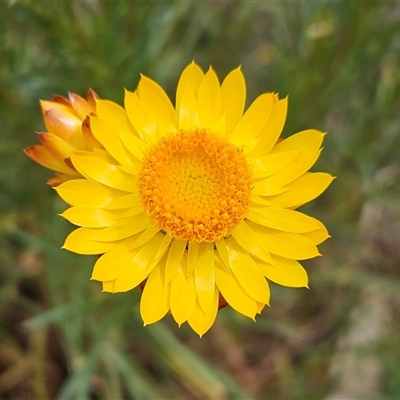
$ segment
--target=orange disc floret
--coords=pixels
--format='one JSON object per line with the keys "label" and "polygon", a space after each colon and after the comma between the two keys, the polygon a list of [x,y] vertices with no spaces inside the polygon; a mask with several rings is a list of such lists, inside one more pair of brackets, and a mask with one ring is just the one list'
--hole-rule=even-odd
{"label": "orange disc floret", "polygon": [[174,238],[194,242],[213,242],[229,234],[245,217],[249,208],[253,178],[251,170],[242,152],[226,139],[204,129],[181,130],[177,133],[163,137],[149,149],[144,158],[142,168],[138,176],[138,183],[140,198],[150,219],[158,226]]}

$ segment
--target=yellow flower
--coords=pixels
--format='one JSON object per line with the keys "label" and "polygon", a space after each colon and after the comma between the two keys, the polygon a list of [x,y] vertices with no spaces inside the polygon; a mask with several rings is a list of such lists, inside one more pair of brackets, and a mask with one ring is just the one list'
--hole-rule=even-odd
{"label": "yellow flower", "polygon": [[59,96],[54,96],[52,101],[41,101],[40,103],[44,119],[48,132],[37,133],[42,145],[34,145],[29,147],[24,150],[27,155],[35,161],[45,167],[57,172],[56,176],[50,179],[47,183],[51,186],[56,186],[63,182],[81,176],[70,162],[69,157],[72,152],[78,150],[91,150],[95,147],[104,148],[92,135],[89,126],[88,114],[95,113],[95,107],[99,96],[90,89],[86,100],[74,93],[69,93],[69,99]]}
{"label": "yellow flower", "polygon": [[66,181],[55,189],[70,206],[61,216],[80,227],[68,236],[63,248],[82,254],[102,254],[95,264],[92,279],[102,282],[103,291],[114,293],[128,291],[140,285],[143,290],[140,309],[145,324],[155,323],[169,312],[179,325],[186,322],[201,336],[213,325],[220,306],[227,303],[238,312],[253,319],[270,300],[269,281],[291,287],[308,287],[307,274],[298,261],[319,256],[317,246],[329,236],[321,221],[294,210],[320,195],[333,179],[329,174],[307,172],[318,158],[324,134],[315,130],[306,130],[283,140],[278,140],[286,118],[287,99],[279,100],[277,94],[265,93],[258,97],[243,115],[246,93],[244,77],[239,67],[229,73],[221,85],[212,68],[206,74],[193,62],[183,72],[178,83],[175,108],[160,85],[142,75],[136,92],[125,92],[125,109],[107,100],[99,100],[96,105],[96,115],[90,115],[90,127],[93,135],[103,148],[94,148],[90,151],[75,151],[70,155],[71,163],[83,178]]}

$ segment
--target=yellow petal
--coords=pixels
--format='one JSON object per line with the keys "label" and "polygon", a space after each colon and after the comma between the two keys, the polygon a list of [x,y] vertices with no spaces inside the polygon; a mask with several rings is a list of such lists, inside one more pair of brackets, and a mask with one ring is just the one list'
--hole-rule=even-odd
{"label": "yellow petal", "polygon": [[174,237],[164,234],[163,240],[155,253],[155,256],[153,262],[155,266],[158,262],[163,262],[163,268],[162,272],[163,272],[165,276],[165,262],[162,261],[164,256],[168,250],[171,243]]}
{"label": "yellow petal", "polygon": [[[83,151],[81,152],[77,151],[76,153],[80,155],[81,154],[86,155],[93,154],[97,156],[102,158],[105,161],[111,164],[117,164],[116,160],[111,156],[109,152],[108,153],[105,149],[97,148],[93,148],[92,151]],[[131,166],[129,166],[133,169],[135,167]],[[126,167],[124,168],[128,168],[128,166],[125,166]],[[122,166],[120,167],[123,168],[124,166]]]}
{"label": "yellow petal", "polygon": [[257,267],[252,257],[236,243],[232,237],[225,238],[225,244],[228,254],[230,268],[242,287],[250,297],[259,302],[268,304],[270,295],[268,284],[262,274]]}
{"label": "yellow petal", "polygon": [[226,248],[225,241],[222,237],[221,239],[215,242],[218,254],[222,262],[222,263],[228,271],[230,271],[229,266],[229,256]]}
{"label": "yellow petal", "polygon": [[120,221],[114,223],[110,226],[100,230],[98,235],[97,240],[102,241],[115,241],[123,239],[134,235],[141,232],[147,228],[152,223],[144,212],[131,218],[126,218]]}
{"label": "yellow petal", "polygon": [[238,146],[244,145],[243,144],[256,138],[266,124],[270,116],[273,105],[272,94],[269,93],[258,96],[250,106],[236,126],[229,137],[230,141]]}
{"label": "yellow petal", "polygon": [[157,83],[145,76],[141,75],[141,79],[139,83],[137,91],[140,98],[146,105],[153,116],[155,116],[157,123],[158,131],[161,136],[171,132],[175,128],[173,123],[175,115],[175,110],[169,98],[163,89]]}
{"label": "yellow petal", "polygon": [[179,326],[189,318],[193,312],[196,300],[196,292],[193,274],[189,275],[185,272],[187,263],[186,256],[184,256],[179,267],[178,268],[174,277],[171,282],[170,307],[172,316]]}
{"label": "yellow petal", "polygon": [[264,206],[268,206],[272,205],[272,203],[262,197],[258,196],[252,196],[250,204],[250,207],[256,206],[256,207],[260,205]]}
{"label": "yellow petal", "polygon": [[121,170],[131,175],[132,175],[133,178],[136,179],[140,170],[141,169],[136,167],[138,166],[132,165],[120,165],[119,168]]}
{"label": "yellow petal", "polygon": [[301,234],[284,232],[279,231],[259,225],[251,221],[248,221],[249,226],[253,229],[270,253],[291,259],[302,260],[316,257],[320,255],[316,246],[308,239]]}
{"label": "yellow petal", "polygon": [[91,279],[99,281],[107,281],[114,280],[120,276],[125,274],[129,269],[129,266],[132,261],[133,257],[137,254],[139,250],[130,251],[132,244],[132,239],[126,239],[121,241],[97,260],[94,266]]}
{"label": "yellow petal", "polygon": [[186,249],[187,241],[183,240],[174,239],[169,250],[166,264],[165,277],[166,282],[169,283],[174,277],[181,263],[182,258]]}
{"label": "yellow petal", "polygon": [[300,153],[297,151],[293,151],[291,152],[285,152],[274,154],[269,154],[265,156],[254,159],[251,161],[252,169],[255,178],[257,179],[265,177],[272,175],[286,166],[292,162],[296,157]]}
{"label": "yellow petal", "polygon": [[321,228],[305,233],[303,233],[303,236],[307,237],[309,239],[316,245],[318,245],[323,242],[328,238],[330,237],[330,236],[327,230],[323,224],[319,221],[315,219],[315,222],[320,225],[318,226]]}
{"label": "yellow petal", "polygon": [[83,179],[74,179],[66,182],[60,185],[55,189],[60,197],[67,203],[72,206],[89,207],[102,207],[110,203],[115,199],[117,199],[121,196],[121,192],[106,187],[96,182]]}
{"label": "yellow petal", "polygon": [[263,244],[254,232],[244,220],[239,225],[234,228],[231,233],[232,236],[241,247],[255,256],[267,262],[271,260],[270,254]]}
{"label": "yellow petal", "polygon": [[281,141],[275,145],[271,151],[272,154],[283,152],[287,152],[303,150],[315,150],[319,149],[322,143],[324,135],[323,133],[316,130],[309,129],[295,134]]}
{"label": "yellow petal", "polygon": [[145,325],[157,322],[165,316],[169,310],[170,288],[170,284],[165,284],[162,278],[161,269],[164,266],[157,265],[150,274],[143,291],[140,303],[140,312]]}
{"label": "yellow petal", "polygon": [[83,228],[78,228],[69,234],[62,248],[66,249],[73,252],[80,254],[92,255],[96,255],[105,253],[110,250],[115,246],[117,242],[100,242],[95,240],[98,234],[99,229]]}
{"label": "yellow petal", "polygon": [[162,114],[164,119],[169,119],[173,117],[175,112],[174,108],[168,96],[162,87],[153,80],[141,74],[141,78],[137,90],[140,98],[147,104],[149,108],[153,108],[156,112]]}
{"label": "yellow petal", "polygon": [[275,229],[288,232],[299,233],[309,232],[319,228],[319,225],[315,222],[316,220],[300,212],[274,206],[266,206],[264,207],[252,207],[247,215],[248,219],[259,224]]}
{"label": "yellow petal", "polygon": [[102,282],[102,292],[114,293],[115,280],[110,281]]}
{"label": "yellow petal", "polygon": [[[94,136],[104,147],[111,156],[120,164],[125,165],[125,164],[132,165],[131,159],[129,157],[126,150],[121,141],[119,132],[117,127],[111,125],[110,121],[106,120],[100,119],[94,116],[92,116],[90,120],[90,124],[91,130]],[[102,108],[105,108],[103,100],[100,104]],[[112,105],[114,103],[108,102]]]}
{"label": "yellow petal", "polygon": [[222,114],[226,114],[226,129],[229,134],[242,117],[246,98],[246,87],[244,77],[239,67],[230,72],[223,81],[221,89]]}
{"label": "yellow petal", "polygon": [[257,314],[261,314],[262,310],[264,309],[265,305],[266,304],[257,302]]}
{"label": "yellow petal", "polygon": [[225,114],[215,123],[216,124],[212,126],[211,131],[217,135],[224,136],[226,135],[226,116]]}
{"label": "yellow petal", "polygon": [[135,242],[133,245],[133,248],[137,248],[137,247],[141,246],[151,239],[159,232],[160,232],[160,228],[153,224],[151,224],[143,231],[139,237]]}
{"label": "yellow petal", "polygon": [[214,293],[211,305],[205,313],[197,300],[192,315],[188,318],[188,322],[192,329],[201,337],[210,329],[214,322],[216,318],[218,310],[219,292],[214,286]]}
{"label": "yellow petal", "polygon": [[121,135],[121,139],[126,149],[130,154],[131,159],[134,165],[141,166],[144,153],[145,153],[148,147],[142,140],[137,137],[133,135]]}
{"label": "yellow petal", "polygon": [[125,91],[125,106],[130,121],[133,126],[141,138],[147,142],[154,143],[159,137],[159,133],[157,127],[157,121],[155,117],[151,112],[144,102],[139,98],[136,93]]}
{"label": "yellow petal", "polygon": [[283,186],[288,184],[301,176],[311,168],[317,160],[320,154],[321,150],[315,150],[313,151],[304,151],[299,154],[292,162],[282,169],[274,174],[262,180],[261,182],[268,183],[275,185]]}
{"label": "yellow petal", "polygon": [[194,271],[197,266],[198,261],[199,257],[199,249],[201,245],[200,243],[196,242],[188,242],[187,246],[188,248],[187,263],[188,261],[188,273],[190,274]]}
{"label": "yellow petal", "polygon": [[188,87],[190,87],[193,93],[197,93],[198,88],[202,80],[204,75],[200,67],[195,63],[193,62],[187,66],[184,70],[181,75],[177,86],[176,99],[176,110],[179,111],[181,106],[182,98]]}
{"label": "yellow petal", "polygon": [[132,194],[131,194],[119,197],[115,197],[114,200],[113,200],[104,206],[105,209],[113,210],[130,208],[134,208],[140,205],[141,204],[140,199],[138,193],[134,193]]}
{"label": "yellow petal", "polygon": [[216,257],[215,261],[216,269],[215,268],[216,282],[217,286],[224,298],[231,307],[238,312],[252,319],[254,319],[257,312],[257,302],[249,296],[244,290],[233,275],[234,274],[227,273],[220,260]]}
{"label": "yellow petal", "polygon": [[132,281],[136,282],[141,281],[130,287],[132,288],[141,282],[154,267],[153,261],[155,253],[162,243],[163,236],[160,232],[152,238],[144,245],[139,248],[131,248],[136,238],[129,238],[121,241],[112,249],[98,259],[94,267],[91,279],[102,281],[106,281],[116,279],[120,279],[115,287],[115,291],[125,291],[130,289],[122,289],[123,282],[120,278],[123,277],[127,280],[126,285],[132,285]]}
{"label": "yellow petal", "polygon": [[219,83],[218,78],[211,66],[210,68],[202,80],[198,89],[198,109],[199,113],[200,123],[203,128],[212,128],[218,121],[221,117],[221,88]]}
{"label": "yellow petal", "polygon": [[107,100],[98,100],[96,107],[96,113],[97,117],[101,120],[108,121],[109,124],[114,127],[115,131],[119,132],[122,131],[129,131],[128,121],[127,117],[126,112],[123,107],[111,101]]}
{"label": "yellow petal", "polygon": [[124,218],[129,218],[134,217],[136,220],[136,217],[140,214],[146,213],[142,204],[138,204],[138,205],[134,207],[130,207],[130,208],[126,210],[124,209],[120,210],[120,213],[121,219]]}
{"label": "yellow petal", "polygon": [[163,239],[163,234],[157,233],[153,238],[138,249],[130,250],[129,253],[132,254],[130,261],[123,268],[127,272],[117,277],[115,283],[115,292],[124,292],[132,289],[139,285],[142,281],[146,279],[155,266],[153,262],[155,251],[160,245]]}
{"label": "yellow petal", "polygon": [[202,310],[206,313],[210,308],[214,297],[215,287],[214,257],[214,244],[205,242],[200,244],[199,248],[197,265],[194,271],[195,277],[195,284],[198,301]]}
{"label": "yellow petal", "polygon": [[194,94],[190,86],[188,86],[182,97],[182,100],[178,111],[179,119],[179,129],[190,129],[198,127],[200,124],[198,108],[197,102]]}
{"label": "yellow petal", "polygon": [[85,227],[96,228],[106,227],[112,225],[116,220],[118,216],[114,213],[100,209],[89,207],[71,207],[65,211],[60,215],[67,220],[76,225]]}
{"label": "yellow petal", "polygon": [[263,128],[259,135],[259,141],[257,145],[247,156],[251,158],[256,158],[264,156],[268,154],[276,143],[282,131],[286,118],[288,102],[287,97],[277,102],[273,107],[270,117],[268,121]]}
{"label": "yellow petal", "polygon": [[252,195],[255,196],[272,196],[280,194],[287,191],[288,189],[283,186],[278,185],[274,184],[269,181],[265,180],[258,180],[254,182],[254,185],[252,189]]}
{"label": "yellow petal", "polygon": [[268,198],[269,201],[274,204],[283,207],[298,207],[318,197],[327,188],[334,178],[330,175],[326,173],[307,173],[296,180],[287,185],[286,186],[287,191],[283,193]]}
{"label": "yellow petal", "polygon": [[78,152],[80,153],[71,154],[71,159],[73,164],[78,171],[87,178],[91,179],[110,187],[128,192],[133,192],[137,191],[137,187],[136,180],[129,174],[123,171],[115,165],[108,162],[102,155],[94,153]]}
{"label": "yellow petal", "polygon": [[38,145],[30,146],[24,150],[25,154],[39,164],[47,168],[52,170],[68,174],[77,174],[77,172],[70,168],[65,164],[61,161],[55,158],[45,147]]}
{"label": "yellow petal", "polygon": [[308,287],[308,278],[307,273],[300,263],[295,260],[285,258],[273,255],[271,263],[265,263],[261,261],[256,261],[259,268],[266,278],[274,282],[283,286],[292,287]]}
{"label": "yellow petal", "polygon": [[[147,144],[138,137],[132,134],[124,133],[122,133],[120,137],[125,147],[131,155],[132,162],[133,161],[137,160],[141,161],[143,158],[143,156],[148,147],[148,144]],[[141,165],[140,161],[139,163],[135,163],[135,165]]]}

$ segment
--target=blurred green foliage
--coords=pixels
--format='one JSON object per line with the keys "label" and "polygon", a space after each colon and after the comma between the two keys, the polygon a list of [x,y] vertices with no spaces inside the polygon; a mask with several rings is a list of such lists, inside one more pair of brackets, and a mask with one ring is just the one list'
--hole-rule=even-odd
{"label": "blurred green foliage", "polygon": [[[400,398],[399,314],[400,310],[400,123],[400,3],[386,1],[283,1],[279,2],[215,1],[204,2],[188,1],[145,2],[137,1],[15,1],[0,1],[0,397],[6,399],[133,399],[177,398],[182,399],[300,399],[323,398],[346,389],[342,376],[334,373],[336,360],[346,370],[343,348],[362,363],[366,353],[377,364],[377,386],[363,398]],[[206,70],[211,63],[221,78],[237,65],[241,65],[247,79],[249,102],[262,92],[273,91],[291,98],[284,136],[311,127],[328,131],[323,154],[315,170],[329,171],[338,177],[326,194],[305,209],[326,223],[333,238],[321,247],[324,257],[305,263],[310,275],[310,291],[273,287],[272,305],[254,324],[227,309],[221,311],[214,327],[201,340],[183,326],[180,330],[169,320],[144,328],[138,314],[139,292],[114,295],[101,294],[99,284],[89,280],[94,259],[59,250],[71,227],[57,216],[65,206],[44,183],[53,174],[32,163],[21,149],[37,141],[34,132],[44,130],[38,100],[73,91],[84,95],[90,86],[103,97],[122,103],[123,88],[134,89],[142,72],[163,84],[173,100],[177,80],[182,70],[193,59]],[[366,330],[359,327],[363,309],[369,311],[367,328],[376,333],[360,347]]]}

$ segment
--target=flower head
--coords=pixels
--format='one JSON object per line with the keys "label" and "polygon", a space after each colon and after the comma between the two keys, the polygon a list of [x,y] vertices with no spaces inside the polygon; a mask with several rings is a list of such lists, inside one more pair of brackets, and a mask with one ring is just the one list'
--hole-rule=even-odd
{"label": "flower head", "polygon": [[140,309],[145,324],[155,323],[169,312],[179,325],[186,322],[201,336],[212,326],[220,306],[226,303],[238,312],[253,319],[270,301],[269,281],[291,287],[306,287],[308,283],[306,272],[298,261],[319,256],[317,246],[329,236],[322,222],[295,210],[322,193],[333,179],[329,174],[308,172],[319,156],[324,134],[315,130],[305,130],[286,139],[278,140],[286,118],[287,101],[272,93],[261,94],[244,113],[246,92],[244,78],[240,68],[233,70],[221,84],[212,68],[205,73],[193,62],[183,72],[178,83],[175,108],[161,86],[143,75],[135,92],[125,92],[125,109],[107,100],[97,100],[95,113],[90,113],[90,129],[97,146],[85,146],[83,140],[67,153],[76,179],[69,180],[56,187],[57,192],[70,206],[61,216],[80,227],[67,236],[64,248],[80,254],[101,254],[94,267],[92,279],[101,281],[105,292],[125,292],[139,285],[143,288]]}

